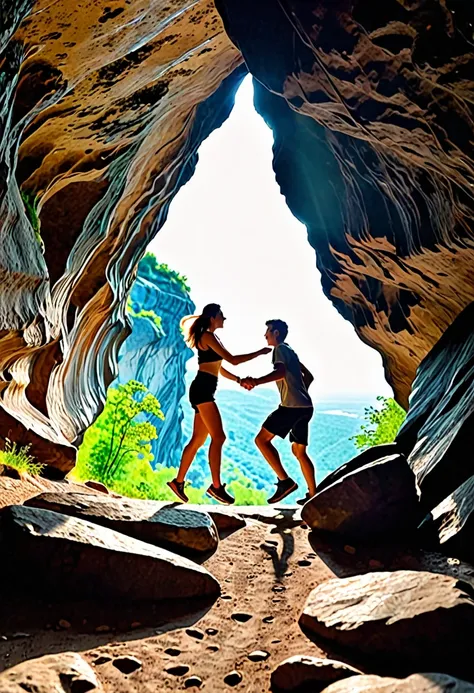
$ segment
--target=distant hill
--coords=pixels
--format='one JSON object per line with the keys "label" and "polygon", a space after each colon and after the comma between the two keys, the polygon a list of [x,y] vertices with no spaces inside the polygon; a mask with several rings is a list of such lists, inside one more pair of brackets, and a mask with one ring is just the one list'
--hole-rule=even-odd
{"label": "distant hill", "polygon": [[[278,404],[278,394],[269,389],[260,388],[250,392],[226,389],[219,389],[216,396],[222,415],[227,438],[224,450],[224,458],[237,465],[245,475],[255,483],[257,488],[271,492],[276,479],[274,474],[255,447],[254,438],[265,418]],[[332,400],[317,402],[311,427],[309,453],[316,465],[318,481],[322,480],[327,474],[357,454],[357,450],[349,438],[359,431],[365,407],[373,403],[374,397],[364,400]],[[207,457],[208,441],[204,448],[200,451],[189,473],[189,480],[195,485],[201,486],[209,480],[209,471]],[[291,453],[288,441],[277,440],[276,444],[288,472],[296,478],[301,488],[306,488],[297,462]],[[193,411],[185,396],[182,401],[184,415],[183,427],[186,438],[192,433]]]}

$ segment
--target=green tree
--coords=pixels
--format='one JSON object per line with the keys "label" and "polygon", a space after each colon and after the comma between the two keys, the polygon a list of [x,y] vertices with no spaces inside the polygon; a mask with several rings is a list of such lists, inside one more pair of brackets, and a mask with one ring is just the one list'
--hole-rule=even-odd
{"label": "green tree", "polygon": [[406,417],[406,411],[392,398],[387,398],[380,396],[376,399],[384,404],[379,408],[369,407],[365,409],[364,417],[365,423],[361,425],[360,433],[350,438],[358,449],[363,450],[376,445],[393,442],[401,425]]}
{"label": "green tree", "polygon": [[132,380],[125,384],[109,388],[106,402],[103,412],[86,432],[83,442],[79,449],[77,464],[74,476],[81,478],[96,479],[109,486],[114,478],[122,478],[125,470],[134,466],[139,461],[148,467],[153,458],[150,441],[157,438],[156,427],[144,419],[145,414],[152,414],[163,420],[164,416],[158,401],[143,384]]}

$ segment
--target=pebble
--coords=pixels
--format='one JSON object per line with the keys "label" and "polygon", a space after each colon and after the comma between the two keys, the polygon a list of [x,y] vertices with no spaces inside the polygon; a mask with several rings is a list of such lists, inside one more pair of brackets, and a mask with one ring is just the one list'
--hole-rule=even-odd
{"label": "pebble", "polygon": [[254,662],[265,661],[270,655],[267,651],[256,650],[247,655],[250,660]]}
{"label": "pebble", "polygon": [[95,632],[100,633],[106,633],[111,631],[110,626],[104,624],[97,627],[96,626]]}
{"label": "pebble", "polygon": [[192,676],[185,680],[184,684],[185,688],[198,687],[202,686],[202,680],[197,676]]}
{"label": "pebble", "polygon": [[71,628],[71,623],[68,621],[64,619],[60,619],[58,622],[58,626],[62,629],[67,629]]}
{"label": "pebble", "polygon": [[239,622],[244,623],[248,621],[252,618],[252,615],[245,613],[235,613],[233,614],[232,615],[232,619]]}
{"label": "pebble", "polygon": [[182,676],[189,672],[189,666],[185,665],[170,665],[166,667],[165,668],[165,672],[172,675],[177,676]]}
{"label": "pebble", "polygon": [[175,657],[175,656],[179,656],[181,654],[181,650],[177,649],[179,648],[169,647],[164,651],[167,655]]}
{"label": "pebble", "polygon": [[197,628],[189,628],[187,629],[186,630],[186,634],[196,639],[201,640],[204,638],[204,632]]}
{"label": "pebble", "polygon": [[234,669],[233,671],[226,675],[224,679],[224,683],[228,685],[233,687],[239,684],[242,680],[242,675]]}
{"label": "pebble", "polygon": [[349,554],[353,556],[356,552],[356,548],[350,545],[345,545],[344,547],[344,551]]}
{"label": "pebble", "polygon": [[112,665],[124,674],[130,674],[136,671],[142,667],[142,662],[135,657],[129,655],[126,655],[115,658],[112,663]]}

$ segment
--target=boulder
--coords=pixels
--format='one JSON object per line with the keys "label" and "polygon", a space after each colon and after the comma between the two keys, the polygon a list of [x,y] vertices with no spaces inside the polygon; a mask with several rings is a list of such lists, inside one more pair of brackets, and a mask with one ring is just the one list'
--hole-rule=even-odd
{"label": "boulder", "polygon": [[12,584],[43,591],[58,597],[142,600],[177,599],[216,596],[219,592],[219,585],[213,576],[204,568],[185,558],[91,522],[43,509],[20,506],[11,506],[0,513],[0,538],[4,571]]}
{"label": "boulder", "polygon": [[368,464],[389,456],[396,454],[400,452],[399,447],[396,443],[388,443],[370,447],[348,461],[326,476],[322,481],[318,483],[318,492],[328,487],[348,474],[353,472]]}
{"label": "boulder", "polygon": [[426,572],[407,571],[373,573],[342,579],[332,579],[320,585],[311,592],[300,618],[300,627],[316,640],[331,641],[359,659],[367,655],[378,668],[387,667],[386,673],[409,674],[415,666],[429,671],[437,668],[442,660],[445,673],[464,676],[471,665],[471,644],[466,635],[474,626],[474,600],[472,587],[451,576]]}
{"label": "boulder", "polygon": [[457,679],[445,674],[431,673],[415,674],[403,679],[383,677],[372,675],[367,675],[350,678],[350,682],[346,680],[335,683],[324,689],[324,693],[431,693],[474,693],[474,685],[465,681]]}
{"label": "boulder", "polygon": [[445,552],[451,555],[457,556],[471,562],[474,562],[474,476],[471,477],[431,511],[430,519],[423,525],[435,528],[439,537],[439,541]]}
{"label": "boulder", "polygon": [[316,693],[323,690],[330,683],[360,674],[358,670],[344,663],[328,659],[324,659],[311,656],[296,655],[281,662],[271,674],[271,690],[277,693],[302,693],[306,691]]}
{"label": "boulder", "polygon": [[207,556],[217,549],[219,539],[216,527],[209,514],[186,508],[180,505],[164,504],[152,501],[110,497],[104,494],[95,495],[76,493],[59,494],[53,493],[46,493],[29,500],[26,505],[46,509],[80,518],[109,528],[145,542],[168,549],[174,552],[192,557]]}
{"label": "boulder", "polygon": [[25,661],[7,670],[0,674],[0,693],[23,693],[27,691],[33,693],[100,693],[104,690],[92,669],[80,655],[74,652],[63,652],[58,654],[48,655],[35,659]]}
{"label": "boulder", "polygon": [[410,469],[403,455],[397,454],[378,459],[338,479],[335,483],[319,492],[304,505],[301,518],[313,529],[329,531],[357,540],[366,541],[378,536],[399,534],[417,527],[421,518],[414,474]]}
{"label": "boulder", "polygon": [[214,521],[220,538],[224,538],[246,526],[246,522],[242,515],[241,508],[237,506],[238,512],[233,508],[224,506],[220,507],[215,505],[186,505],[186,509],[199,511],[208,513]]}

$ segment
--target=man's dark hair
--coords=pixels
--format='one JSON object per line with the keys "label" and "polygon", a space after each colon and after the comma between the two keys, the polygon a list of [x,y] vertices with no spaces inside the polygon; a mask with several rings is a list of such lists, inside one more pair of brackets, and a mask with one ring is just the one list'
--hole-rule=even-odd
{"label": "man's dark hair", "polygon": [[279,334],[279,339],[282,343],[286,339],[288,332],[288,327],[287,323],[279,319],[269,320],[265,323],[268,328],[269,326],[272,331],[278,330]]}

